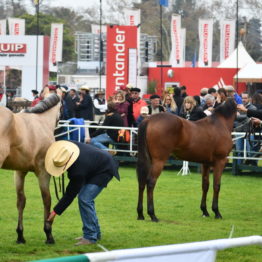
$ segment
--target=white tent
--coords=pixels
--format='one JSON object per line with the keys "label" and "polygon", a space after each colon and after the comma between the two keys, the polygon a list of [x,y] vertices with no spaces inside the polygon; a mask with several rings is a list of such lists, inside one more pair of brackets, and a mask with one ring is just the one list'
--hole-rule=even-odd
{"label": "white tent", "polygon": [[256,64],[255,62],[252,58],[248,53],[245,48],[242,42],[240,41],[237,48],[235,49],[231,55],[218,66],[218,68],[242,68],[249,64]]}
{"label": "white tent", "polygon": [[250,63],[252,64],[249,64],[243,68],[239,70],[239,72],[234,76],[234,80],[238,79],[238,82],[252,82],[261,83],[262,81],[262,64],[256,64]]}

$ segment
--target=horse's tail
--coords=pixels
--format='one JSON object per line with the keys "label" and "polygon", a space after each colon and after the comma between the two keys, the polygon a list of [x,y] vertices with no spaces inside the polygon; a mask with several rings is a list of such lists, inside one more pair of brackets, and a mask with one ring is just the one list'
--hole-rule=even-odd
{"label": "horse's tail", "polygon": [[139,184],[144,183],[146,183],[146,179],[147,179],[150,167],[151,162],[151,158],[148,151],[147,141],[146,140],[146,135],[148,123],[148,119],[144,119],[139,126],[138,133],[138,152],[137,169],[136,167],[137,172],[137,176]]}

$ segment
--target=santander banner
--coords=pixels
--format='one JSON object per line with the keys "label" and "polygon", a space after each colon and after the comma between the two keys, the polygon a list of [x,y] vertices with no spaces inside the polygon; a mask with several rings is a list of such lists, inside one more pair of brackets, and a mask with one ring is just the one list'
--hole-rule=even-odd
{"label": "santander banner", "polygon": [[182,65],[182,59],[181,36],[181,16],[179,15],[172,15],[171,24],[171,37],[172,47],[170,57],[170,61],[169,61],[173,68],[174,67],[181,67]]}
{"label": "santander banner", "polygon": [[234,51],[235,47],[235,37],[236,25],[236,21],[234,20],[222,20],[220,23],[220,63],[222,63],[225,59],[229,57],[232,52]]}
{"label": "santander banner", "polygon": [[198,66],[201,67],[211,67],[212,65],[212,54],[213,34],[213,19],[199,19],[199,39],[200,43],[199,50],[199,57]]}
{"label": "santander banner", "polygon": [[129,82],[129,63],[130,65],[129,56],[129,49],[137,49],[137,26],[107,26],[107,59],[106,76],[107,74],[106,83],[106,97],[113,95],[114,91],[118,89],[122,85],[127,85]]}
{"label": "santander banner", "polygon": [[8,18],[9,31],[9,35],[25,35],[25,21],[24,19],[14,18]]}
{"label": "santander banner", "polygon": [[6,35],[6,20],[0,20],[0,35]]}
{"label": "santander banner", "polygon": [[57,62],[58,62],[62,61],[62,57],[63,41],[63,24],[58,24],[52,23],[51,26],[51,35],[50,44],[49,63],[49,71],[53,72],[57,72]]}

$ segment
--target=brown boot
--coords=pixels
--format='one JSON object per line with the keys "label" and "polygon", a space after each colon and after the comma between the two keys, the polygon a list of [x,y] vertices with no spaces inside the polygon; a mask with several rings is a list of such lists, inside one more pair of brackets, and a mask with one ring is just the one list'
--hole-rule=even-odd
{"label": "brown boot", "polygon": [[88,245],[95,244],[95,242],[91,242],[91,241],[84,238],[83,237],[80,241],[75,244],[75,246],[84,245]]}

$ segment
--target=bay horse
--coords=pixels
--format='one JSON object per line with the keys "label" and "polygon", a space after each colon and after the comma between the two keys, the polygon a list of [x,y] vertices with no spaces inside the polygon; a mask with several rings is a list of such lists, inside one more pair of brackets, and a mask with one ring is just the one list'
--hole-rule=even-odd
{"label": "bay horse", "polygon": [[213,196],[212,209],[215,214],[215,218],[222,218],[218,205],[221,177],[224,168],[227,161],[227,157],[231,150],[233,145],[231,136],[237,108],[234,99],[228,98],[224,104],[219,106],[214,110],[213,114],[197,121],[190,121],[169,113],[154,114],[140,124],[138,132],[138,150],[137,175],[139,187],[137,211],[138,215],[138,220],[144,220],[143,209],[143,193],[146,185],[147,187],[147,208],[148,214],[153,222],[159,222],[154,210],[153,193],[157,180],[160,175],[165,163],[171,155],[178,159],[201,163],[202,165],[202,198],[200,207],[204,216],[209,216],[206,205],[206,199],[209,186],[209,175],[211,167],[213,168]]}
{"label": "bay horse", "polygon": [[54,244],[54,239],[52,235],[52,227],[51,223],[47,221],[48,216],[50,212],[51,202],[51,198],[49,189],[50,175],[46,172],[44,164],[45,155],[51,143],[55,141],[54,134],[54,130],[59,119],[60,109],[60,95],[54,94],[48,95],[48,89],[44,89],[45,99],[35,106],[22,112],[14,113],[5,107],[0,107],[0,115],[1,119],[0,132],[0,153],[0,168],[11,170],[15,170],[15,182],[17,197],[18,221],[17,230],[17,243],[25,243],[25,240],[23,232],[23,213],[26,203],[24,188],[25,177],[28,171],[34,172],[38,179],[40,189],[44,207],[44,231],[46,235],[46,243]]}

